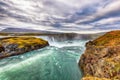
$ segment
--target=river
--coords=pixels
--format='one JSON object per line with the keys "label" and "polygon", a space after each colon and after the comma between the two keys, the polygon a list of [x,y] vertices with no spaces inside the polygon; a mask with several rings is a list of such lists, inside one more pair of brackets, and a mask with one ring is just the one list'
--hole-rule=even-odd
{"label": "river", "polygon": [[64,39],[66,40],[59,41],[54,38],[44,37],[40,37],[49,41],[50,46],[40,49],[29,52],[26,53],[21,55],[9,57],[4,59],[0,60],[0,80],[80,80],[82,76],[82,73],[79,68],[78,64],[79,58],[80,60],[80,55],[84,52],[85,48],[84,46],[87,40],[83,40],[79,39],[75,40],[70,40]]}

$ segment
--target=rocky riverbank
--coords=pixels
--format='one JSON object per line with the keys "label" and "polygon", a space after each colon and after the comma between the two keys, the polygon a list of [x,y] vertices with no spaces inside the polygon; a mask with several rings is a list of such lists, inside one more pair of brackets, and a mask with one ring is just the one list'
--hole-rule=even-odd
{"label": "rocky riverbank", "polygon": [[83,76],[82,80],[120,80],[120,32],[119,30],[117,31],[113,31],[109,32],[102,36],[92,41],[90,41],[87,43],[86,44],[86,50],[84,54],[83,53],[80,59],[79,64],[80,67],[83,71]]}
{"label": "rocky riverbank", "polygon": [[33,37],[9,37],[5,38],[1,38],[0,41],[0,59],[3,58],[16,55],[23,54],[23,53],[38,49],[42,48],[49,45],[48,42],[42,39]]}

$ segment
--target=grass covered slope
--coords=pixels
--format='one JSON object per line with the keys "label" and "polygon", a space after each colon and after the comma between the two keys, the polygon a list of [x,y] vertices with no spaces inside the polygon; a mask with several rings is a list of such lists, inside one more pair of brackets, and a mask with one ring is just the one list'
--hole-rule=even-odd
{"label": "grass covered slope", "polygon": [[[83,71],[84,76],[83,80],[102,80],[106,79],[113,80],[120,80],[120,32],[119,30],[117,31],[113,31],[109,32],[98,38],[92,41],[90,41],[87,43],[86,44],[86,50],[84,54],[83,53],[80,59],[79,64],[81,68]],[[99,79],[94,79],[97,78]]]}
{"label": "grass covered slope", "polygon": [[118,31],[112,31],[107,33],[93,41],[92,41],[95,46],[115,46],[120,45],[120,30],[116,30]]}
{"label": "grass covered slope", "polygon": [[0,41],[0,58],[2,58],[6,57],[20,54],[30,51],[42,48],[48,45],[49,45],[48,42],[42,39],[33,37],[9,37],[5,38],[1,38]]}

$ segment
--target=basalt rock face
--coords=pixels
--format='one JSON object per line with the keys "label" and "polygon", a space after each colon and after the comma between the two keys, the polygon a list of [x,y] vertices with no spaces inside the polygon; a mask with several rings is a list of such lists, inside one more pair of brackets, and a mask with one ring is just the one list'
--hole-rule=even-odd
{"label": "basalt rock face", "polygon": [[23,53],[38,49],[42,48],[49,45],[48,42],[42,39],[33,37],[7,37],[9,38],[4,38],[0,39],[0,59],[3,58],[15,55],[23,54]]}
{"label": "basalt rock face", "polygon": [[83,71],[83,79],[81,80],[120,80],[120,31],[112,31],[110,32],[109,32],[102,36],[96,39],[97,40],[90,41],[87,43],[86,44],[86,50],[84,54],[83,53],[80,59],[79,64],[80,67]]}

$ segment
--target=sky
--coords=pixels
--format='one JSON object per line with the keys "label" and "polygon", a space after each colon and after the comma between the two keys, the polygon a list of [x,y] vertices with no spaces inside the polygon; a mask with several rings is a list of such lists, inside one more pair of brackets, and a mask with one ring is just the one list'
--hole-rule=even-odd
{"label": "sky", "polygon": [[120,0],[0,0],[0,30],[7,28],[21,28],[30,29],[43,30],[50,31],[69,32],[80,32],[89,33],[102,32],[112,30],[120,29]]}

